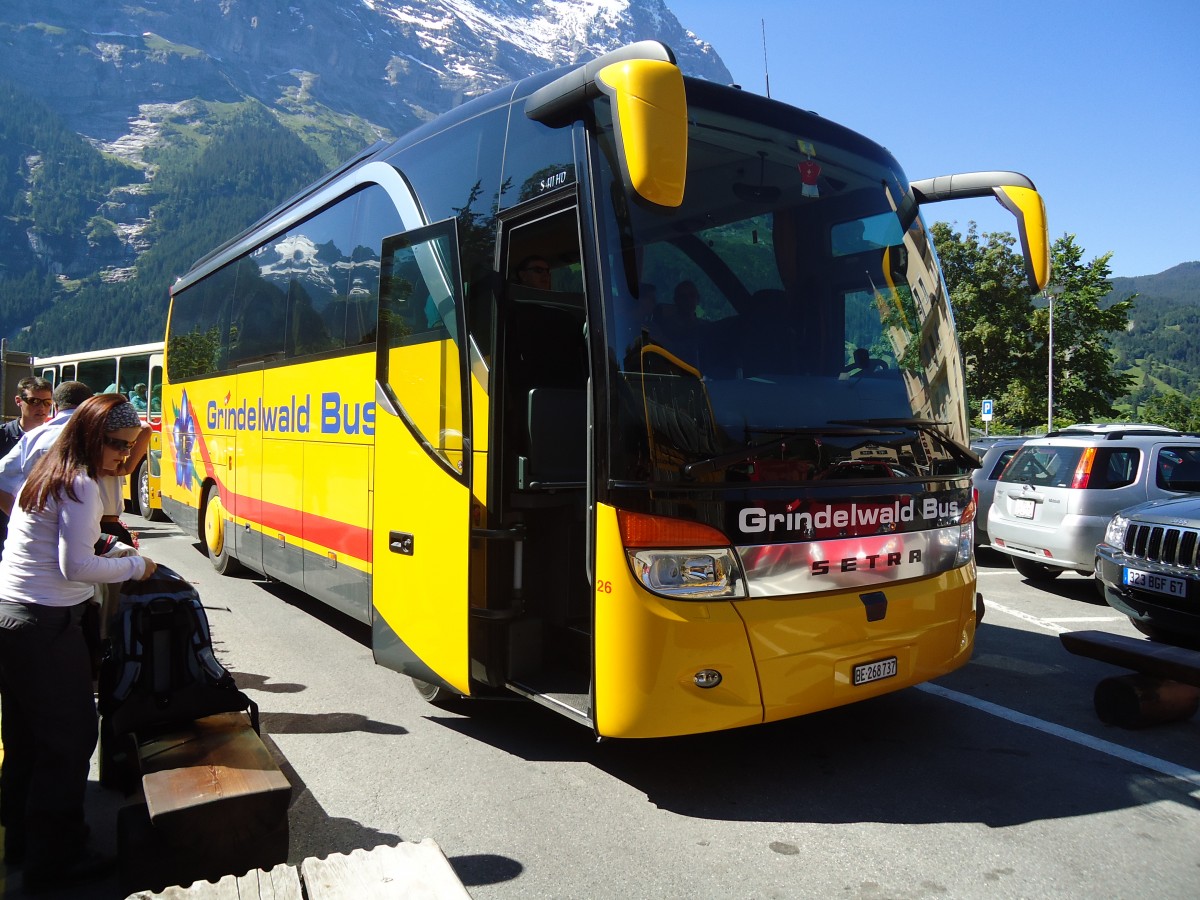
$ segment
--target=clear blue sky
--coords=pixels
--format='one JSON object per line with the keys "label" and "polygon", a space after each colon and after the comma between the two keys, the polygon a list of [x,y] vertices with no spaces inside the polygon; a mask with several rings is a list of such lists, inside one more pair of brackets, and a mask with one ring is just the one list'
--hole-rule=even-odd
{"label": "clear blue sky", "polygon": [[[665,0],[682,25],[715,48],[738,84],[764,94],[763,19],[771,97],[811,110],[863,133],[892,150],[910,179],[975,170],[1011,169],[1029,175],[1045,198],[1052,239],[1073,232],[1086,261],[1112,250],[1111,271],[1116,277],[1152,274],[1200,257],[1200,220],[1195,183],[1200,174],[1200,3],[1195,0],[1006,0],[1000,2],[845,0],[820,4],[796,0]],[[928,207],[926,218],[954,222],[961,232],[973,218],[983,231],[1014,231],[1013,220],[992,200],[978,200]]]}

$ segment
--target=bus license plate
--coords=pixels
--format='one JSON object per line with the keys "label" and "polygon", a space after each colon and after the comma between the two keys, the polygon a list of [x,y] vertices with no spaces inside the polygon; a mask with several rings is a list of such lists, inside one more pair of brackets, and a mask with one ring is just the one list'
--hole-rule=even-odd
{"label": "bus license plate", "polygon": [[1122,571],[1124,584],[1131,587],[1182,598],[1187,596],[1187,584],[1184,579],[1165,576],[1134,569],[1126,568]]}
{"label": "bus license plate", "polygon": [[898,671],[897,656],[855,666],[852,671],[853,685],[860,685],[896,676]]}
{"label": "bus license plate", "polygon": [[1012,512],[1015,517],[1030,519],[1034,518],[1035,505],[1033,499],[1023,498],[1015,498],[1012,502]]}

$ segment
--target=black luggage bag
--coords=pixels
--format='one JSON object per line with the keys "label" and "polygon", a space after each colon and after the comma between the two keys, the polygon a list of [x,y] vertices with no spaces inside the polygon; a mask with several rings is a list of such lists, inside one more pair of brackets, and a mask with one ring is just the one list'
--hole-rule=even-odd
{"label": "black luggage bag", "polygon": [[108,773],[102,770],[101,781],[122,787],[129,765],[129,734],[142,739],[207,716],[225,712],[248,711],[256,733],[259,729],[257,705],[237,687],[233,677],[214,656],[207,617],[196,589],[173,570],[159,564],[154,575],[145,581],[128,581],[122,587],[119,608],[110,621],[107,646],[100,670],[98,694],[102,741],[110,746],[102,749],[101,760],[108,763]]}

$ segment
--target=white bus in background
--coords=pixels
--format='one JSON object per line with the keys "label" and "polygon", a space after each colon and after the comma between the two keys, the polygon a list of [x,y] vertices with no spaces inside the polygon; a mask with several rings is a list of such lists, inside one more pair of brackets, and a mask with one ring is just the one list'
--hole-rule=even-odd
{"label": "white bus in background", "polygon": [[129,346],[34,358],[33,371],[56,386],[64,381],[79,381],[88,385],[96,394],[113,392],[125,394],[139,410],[139,414],[153,429],[149,451],[132,479],[125,483],[125,500],[127,509],[149,519],[162,519],[159,484],[159,468],[161,456],[161,399],[163,356],[163,341]]}

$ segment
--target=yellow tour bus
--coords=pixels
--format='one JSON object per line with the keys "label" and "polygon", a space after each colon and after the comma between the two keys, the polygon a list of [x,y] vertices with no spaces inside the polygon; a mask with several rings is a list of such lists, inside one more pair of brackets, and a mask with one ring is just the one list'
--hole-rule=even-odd
{"label": "yellow tour bus", "polygon": [[150,448],[132,479],[125,479],[125,504],[127,509],[148,519],[159,520],[166,518],[161,511],[160,492],[162,371],[163,367],[163,341],[128,346],[37,358],[33,362],[35,374],[45,378],[54,385],[67,381],[79,381],[88,385],[94,393],[124,393],[138,409],[140,417],[151,425],[152,431]]}
{"label": "yellow tour bus", "polygon": [[912,183],[882,146],[819,116],[726,86],[683,77],[665,45],[642,41],[570,70],[535,76],[469,102],[388,145],[375,145],[197,262],[174,286],[166,342],[163,510],[198,537],[221,573],[240,565],[296,587],[371,626],[374,660],[411,677],[429,702],[519,694],[592,728],[598,737],[663,737],[771,722],[876,696],[950,672],[971,656],[977,619],[968,420],[953,319],[920,206],[959,197],[994,196],[1016,214],[1032,284],[1048,279],[1048,244],[1042,200],[1028,179],[1012,172],[968,173]]}

